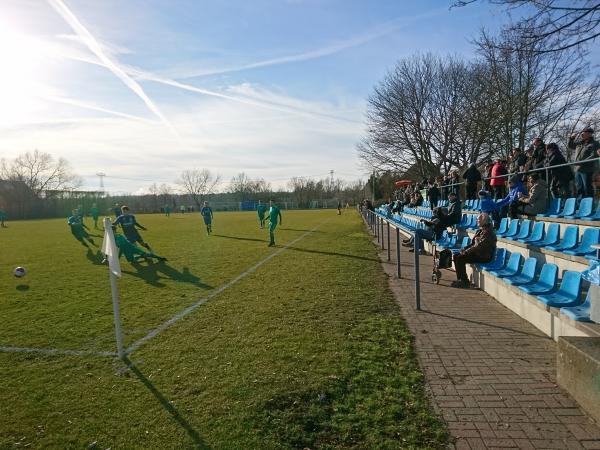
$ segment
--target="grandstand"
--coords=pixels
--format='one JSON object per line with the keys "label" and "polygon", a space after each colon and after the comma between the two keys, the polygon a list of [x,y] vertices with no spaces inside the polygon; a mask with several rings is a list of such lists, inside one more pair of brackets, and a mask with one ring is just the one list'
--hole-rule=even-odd
{"label": "grandstand", "polygon": [[[578,206],[575,197],[563,201],[554,198],[545,213],[532,217],[525,216],[515,219],[501,218],[497,228],[497,252],[493,262],[482,265],[473,264],[467,270],[473,284],[556,340],[561,336],[581,336],[600,337],[600,324],[595,310],[600,309],[600,287],[588,281],[594,268],[600,263],[598,246],[600,242],[600,203],[594,207],[594,198],[583,198]],[[477,229],[476,218],[480,211],[480,200],[467,200],[464,205],[462,220],[451,232],[447,231],[435,242],[438,248],[447,248],[456,251],[469,244]],[[425,227],[419,220],[432,218],[432,211],[427,201],[419,208],[406,208],[400,213],[392,214],[384,207],[376,211],[377,220],[386,220],[397,226],[405,236],[414,235],[415,230]],[[434,243],[425,243],[425,250],[431,253]],[[437,206],[447,206],[445,200]]]}

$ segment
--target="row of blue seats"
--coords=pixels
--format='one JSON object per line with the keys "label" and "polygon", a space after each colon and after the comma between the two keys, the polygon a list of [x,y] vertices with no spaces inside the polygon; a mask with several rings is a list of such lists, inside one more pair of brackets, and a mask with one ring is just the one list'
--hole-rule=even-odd
{"label": "row of blue seats", "polygon": [[[587,197],[580,200],[579,207],[577,207],[577,198],[568,198],[562,205],[562,199],[558,198],[552,199],[546,213],[538,214],[537,217],[562,218],[570,220],[574,220],[595,221],[600,220],[600,201],[594,212],[593,203],[594,199],[591,197]],[[464,206],[466,210],[474,210],[479,211],[481,208],[481,200],[466,200]]]}
{"label": "row of blue seats", "polygon": [[532,221],[528,219],[521,220],[514,219],[509,222],[508,218],[503,218],[496,233],[497,237],[524,243],[536,247],[564,253],[568,255],[581,256],[593,260],[597,259],[597,250],[591,246],[600,243],[600,228],[592,227],[585,229],[579,241],[579,226],[575,225],[567,225],[562,239],[560,239],[560,223],[546,223],[542,221],[534,221],[532,227]]}
{"label": "row of blue seats", "polygon": [[[581,298],[582,284],[582,273],[574,271],[564,271],[562,279],[559,286],[558,279],[558,265],[545,263],[537,274],[538,261],[534,258],[527,258],[522,264],[523,256],[519,253],[511,253],[503,248],[498,248],[494,260],[487,264],[480,264],[479,268],[501,279],[506,283],[517,287],[525,293],[533,296],[539,301],[548,306],[560,308],[560,313],[578,321],[590,321],[591,288],[588,293],[584,302]],[[508,262],[506,259],[509,254]]]}
{"label": "row of blue seats", "polygon": [[570,220],[576,220],[593,221],[600,220],[600,201],[598,204],[596,211],[593,210],[593,198],[591,197],[581,198],[578,209],[577,206],[577,198],[567,198],[561,208],[561,199],[552,199],[548,209],[545,213],[536,215],[537,217],[544,218],[544,217],[553,218],[562,218]]}

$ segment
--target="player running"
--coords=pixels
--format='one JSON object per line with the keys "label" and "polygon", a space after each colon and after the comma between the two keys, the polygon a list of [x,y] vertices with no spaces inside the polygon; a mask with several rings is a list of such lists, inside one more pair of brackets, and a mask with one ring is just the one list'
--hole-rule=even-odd
{"label": "player running", "polygon": [[269,224],[270,244],[269,242],[268,247],[275,246],[274,232],[278,224],[282,224],[282,216],[280,211],[273,200],[270,200],[269,205],[270,205],[269,214]]}
{"label": "player running", "polygon": [[121,207],[121,213],[112,224],[115,226],[120,224],[126,238],[133,244],[138,243],[152,253],[152,250],[149,245],[145,242],[135,227],[145,230],[147,229],[137,222],[135,216],[130,213],[130,208],[125,205]]}
{"label": "player running", "polygon": [[72,215],[68,218],[67,222],[70,227],[71,232],[76,239],[84,246],[89,247],[86,240],[93,245],[96,246],[95,242],[93,240],[87,231],[88,227],[83,223],[80,215],[78,209],[72,209]]}
{"label": "player running", "polygon": [[156,255],[154,253],[145,251],[131,242],[124,236],[117,232],[117,227],[113,225],[112,227],[116,245],[119,250],[119,259],[123,254],[127,261],[131,263],[137,262],[141,259],[145,259],[148,260],[154,258],[160,261],[167,261],[167,258]]}
{"label": "player running", "polygon": [[97,229],[98,229],[99,212],[99,210],[96,204],[93,204],[90,210],[90,213],[94,223],[94,228]]}
{"label": "player running", "polygon": [[204,201],[203,207],[201,208],[200,213],[202,216],[204,220],[205,226],[206,224],[207,235],[210,235],[212,231],[212,226],[213,212],[211,207],[209,206],[207,201]]}
{"label": "player running", "polygon": [[260,225],[260,229],[264,229],[265,216],[267,209],[266,205],[264,204],[259,200],[258,203],[257,208],[257,212]]}

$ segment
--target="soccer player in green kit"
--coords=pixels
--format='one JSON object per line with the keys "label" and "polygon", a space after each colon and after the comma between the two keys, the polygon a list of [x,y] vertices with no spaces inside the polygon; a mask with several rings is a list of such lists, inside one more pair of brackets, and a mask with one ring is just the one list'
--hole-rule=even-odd
{"label": "soccer player in green kit", "polygon": [[210,235],[212,231],[212,223],[213,215],[212,208],[208,206],[208,202],[204,200],[204,206],[201,208],[200,213],[202,216],[204,220],[205,225],[206,225],[207,234]]}
{"label": "soccer player in green kit", "polygon": [[121,209],[122,214],[118,216],[112,224],[113,226],[121,225],[123,232],[128,241],[134,244],[138,243],[152,253],[152,249],[150,247],[143,239],[136,228],[144,230],[147,229],[138,223],[134,215],[130,213],[129,207],[124,205]]}
{"label": "soccer player in green kit", "polygon": [[257,207],[257,212],[259,220],[260,225],[260,229],[264,229],[265,216],[267,209],[266,205],[264,205],[259,199]]}
{"label": "soccer player in green kit", "polygon": [[282,216],[280,211],[273,200],[270,200],[269,205],[270,205],[269,214],[269,226],[270,242],[268,246],[270,247],[275,245],[274,232],[278,224],[282,224]]}
{"label": "soccer player in green kit", "polygon": [[90,213],[92,217],[94,224],[94,228],[97,229],[98,229],[99,210],[96,204],[93,204],[90,210]]}
{"label": "soccer player in green kit", "polygon": [[167,261],[167,258],[156,255],[150,252],[147,252],[128,240],[124,235],[117,233],[117,228],[114,224],[112,227],[115,239],[115,243],[119,251],[119,259],[123,254],[129,263],[134,263],[141,259],[145,259],[148,260],[154,258],[160,261]]}
{"label": "soccer player in green kit", "polygon": [[88,244],[84,241],[86,240],[93,245],[96,246],[95,242],[93,240],[86,230],[87,230],[87,226],[83,223],[80,215],[78,209],[72,209],[72,216],[69,217],[67,222],[70,227],[72,233],[75,238],[84,246],[88,247]]}
{"label": "soccer player in green kit", "polygon": [[7,216],[4,210],[0,208],[0,225],[2,228],[6,228],[5,221]]}

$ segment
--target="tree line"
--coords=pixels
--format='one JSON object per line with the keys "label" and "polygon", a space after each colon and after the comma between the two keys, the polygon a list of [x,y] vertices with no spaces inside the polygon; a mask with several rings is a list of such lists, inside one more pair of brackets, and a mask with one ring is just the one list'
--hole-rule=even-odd
{"label": "tree line", "polygon": [[[593,40],[593,33],[578,41],[576,29],[569,32],[568,38],[574,45],[562,45],[567,31],[552,33],[552,26],[562,19],[551,9],[535,9],[551,2],[535,2],[498,0],[493,2],[515,7],[531,3],[534,14],[504,28],[495,36],[483,30],[473,42],[473,58],[419,54],[399,60],[394,68],[373,88],[366,115],[367,133],[358,145],[358,155],[367,169],[404,174],[409,171],[415,179],[429,178],[454,169],[464,169],[472,163],[479,165],[492,159],[508,157],[513,148],[525,149],[534,137],[541,136],[547,142],[556,142],[571,160],[567,145],[568,135],[584,127],[600,122],[600,77],[589,61],[589,49],[586,45]],[[591,5],[588,14],[576,13],[581,21],[591,20],[597,24],[600,7]],[[583,33],[589,25],[582,22],[578,30]],[[457,2],[457,6],[466,6],[473,1]]]}

